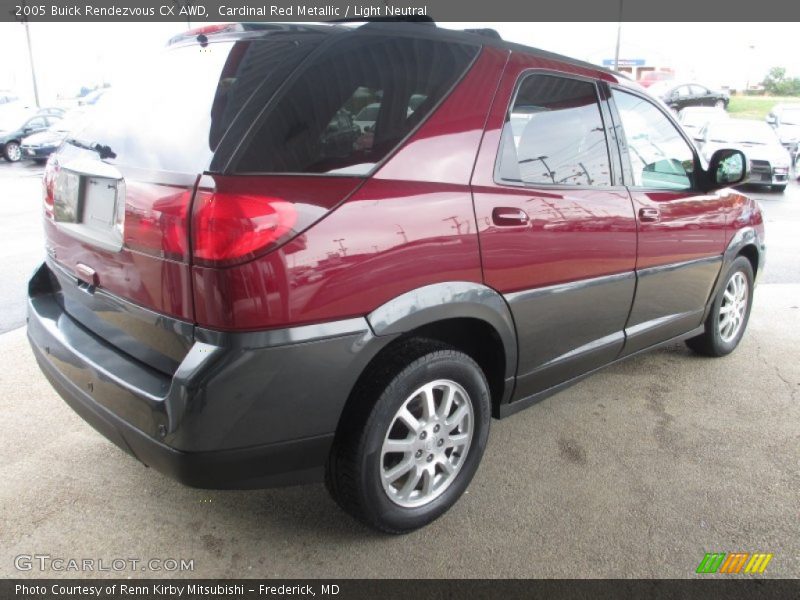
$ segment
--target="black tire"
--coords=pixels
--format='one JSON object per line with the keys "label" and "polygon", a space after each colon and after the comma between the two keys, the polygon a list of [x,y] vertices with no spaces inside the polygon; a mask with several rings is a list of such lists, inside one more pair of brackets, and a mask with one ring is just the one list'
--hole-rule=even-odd
{"label": "black tire", "polygon": [[783,185],[773,185],[771,186],[772,190],[778,193],[784,193],[786,189],[787,185],[785,184],[781,184]]}
{"label": "black tire", "polygon": [[[410,339],[391,349],[390,353],[366,373],[355,391],[341,420],[326,469],[326,486],[334,499],[346,512],[367,525],[383,532],[395,534],[405,533],[425,526],[445,513],[463,494],[476,472],[486,446],[490,425],[490,391],[485,377],[479,366],[467,355],[449,346],[436,341],[416,338]],[[396,504],[385,491],[381,479],[381,450],[383,442],[397,412],[413,392],[427,383],[444,378],[458,383],[467,393],[474,413],[474,430],[472,440],[463,463],[452,482],[441,494],[422,506],[407,508]]]}
{"label": "black tire", "polygon": [[715,102],[714,107],[723,110],[727,110],[727,105],[723,99],[719,99]]}
{"label": "black tire", "polygon": [[3,154],[4,159],[8,162],[18,162],[21,158],[19,150],[19,143],[14,141],[10,141],[4,145]]}
{"label": "black tire", "polygon": [[[714,300],[709,314],[706,320],[704,333],[686,341],[687,346],[697,353],[713,357],[720,357],[731,353],[738,345],[746,329],[750,314],[753,298],[753,284],[754,280],[752,264],[745,256],[739,256],[733,262],[725,274],[721,288]],[[719,328],[720,310],[723,302],[724,294],[728,284],[737,273],[742,273],[747,283],[747,302],[742,323],[734,337],[727,341],[723,340]]]}

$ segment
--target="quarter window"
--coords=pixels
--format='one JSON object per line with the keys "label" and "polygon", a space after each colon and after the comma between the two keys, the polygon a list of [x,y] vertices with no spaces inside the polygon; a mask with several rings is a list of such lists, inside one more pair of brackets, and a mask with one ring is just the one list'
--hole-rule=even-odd
{"label": "quarter window", "polygon": [[424,39],[362,35],[343,35],[341,40],[327,49],[308,64],[271,109],[236,166],[237,172],[366,174],[396,147],[429,114],[465,71],[478,51],[478,47]]}
{"label": "quarter window", "polygon": [[609,157],[604,128],[594,84],[580,80],[550,75],[536,74],[527,77],[522,83],[503,129],[497,175],[498,180],[511,183],[589,186],[606,186],[611,184]]}
{"label": "quarter window", "polygon": [[668,118],[650,102],[636,95],[614,89],[613,98],[618,110],[625,136],[617,136],[630,158],[631,172],[626,174],[626,181],[636,187],[652,189],[682,190],[691,188],[694,168],[694,154],[691,148]]}

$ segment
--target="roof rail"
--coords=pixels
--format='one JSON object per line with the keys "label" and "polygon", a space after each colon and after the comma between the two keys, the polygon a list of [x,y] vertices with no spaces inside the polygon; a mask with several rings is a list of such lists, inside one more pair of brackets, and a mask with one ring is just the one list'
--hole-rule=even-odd
{"label": "roof rail", "polygon": [[472,29],[465,29],[464,32],[470,33],[481,36],[498,40],[502,40],[501,36],[496,30],[489,28],[476,28]]}

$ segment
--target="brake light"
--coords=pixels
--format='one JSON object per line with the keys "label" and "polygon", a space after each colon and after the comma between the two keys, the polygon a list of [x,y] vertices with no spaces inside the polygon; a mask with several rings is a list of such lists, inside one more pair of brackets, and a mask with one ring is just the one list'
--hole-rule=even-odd
{"label": "brake light", "polygon": [[239,23],[225,23],[221,24],[209,25],[187,30],[173,37],[168,41],[167,45],[170,46],[178,43],[184,41],[196,39],[200,36],[209,36],[217,34],[242,31],[245,28]]}
{"label": "brake light", "polygon": [[54,216],[54,197],[55,183],[58,173],[60,167],[56,159],[52,157],[48,162],[42,179],[43,193],[43,200],[45,217],[52,219]]}
{"label": "brake light", "polygon": [[294,204],[275,197],[256,195],[198,191],[196,198],[192,225],[193,259],[196,264],[218,266],[243,262],[265,252],[292,235],[298,220],[298,215]]}
{"label": "brake light", "polygon": [[192,189],[176,188],[167,194],[163,186],[152,186],[129,184],[125,200],[124,239],[125,246],[135,251],[171,260],[188,261],[188,232],[186,226],[192,193]]}

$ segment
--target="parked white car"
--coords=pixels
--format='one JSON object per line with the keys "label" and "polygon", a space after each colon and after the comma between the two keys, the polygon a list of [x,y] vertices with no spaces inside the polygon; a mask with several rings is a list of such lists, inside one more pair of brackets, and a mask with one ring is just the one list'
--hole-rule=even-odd
{"label": "parked white car", "polygon": [[679,111],[678,116],[678,120],[684,129],[693,137],[709,122],[722,119],[729,119],[730,117],[725,110],[715,107],[687,107]]}
{"label": "parked white car", "polygon": [[766,122],[741,119],[729,119],[710,122],[703,127],[695,139],[704,158],[708,160],[718,148],[733,148],[742,151],[748,159],[750,165],[748,183],[770,186],[775,190],[781,192],[785,190],[789,178],[790,156],[771,127]]}

